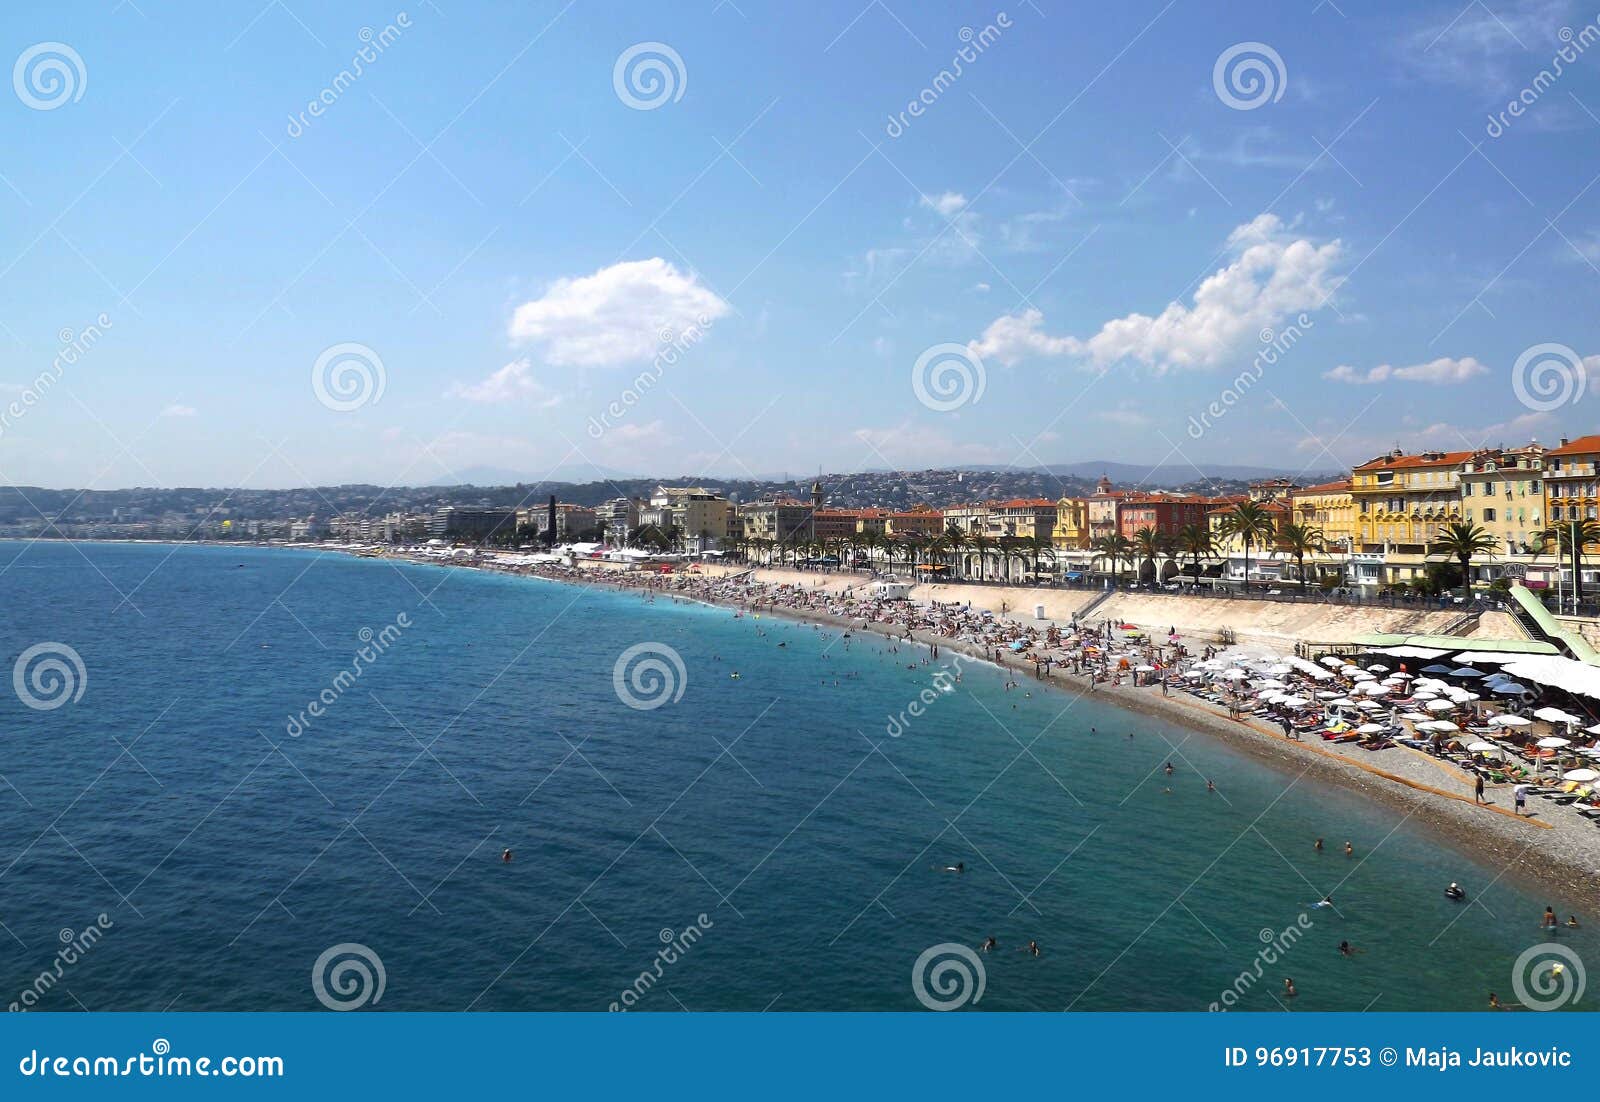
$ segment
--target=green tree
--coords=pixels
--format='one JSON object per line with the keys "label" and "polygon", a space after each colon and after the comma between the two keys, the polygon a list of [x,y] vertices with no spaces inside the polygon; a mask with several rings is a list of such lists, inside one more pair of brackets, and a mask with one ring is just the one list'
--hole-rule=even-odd
{"label": "green tree", "polygon": [[1242,544],[1244,555],[1243,591],[1247,593],[1249,588],[1250,553],[1252,546],[1266,547],[1273,538],[1276,526],[1272,514],[1260,503],[1250,499],[1235,504],[1232,510],[1223,517],[1221,527],[1225,535],[1239,538]]}
{"label": "green tree", "polygon": [[1283,526],[1277,533],[1278,544],[1295,559],[1299,575],[1301,593],[1305,593],[1308,585],[1305,570],[1305,560],[1308,555],[1315,555],[1323,550],[1325,541],[1323,532],[1320,528],[1296,523],[1291,523]]}
{"label": "green tree", "polygon": [[1462,522],[1452,522],[1443,529],[1430,546],[1430,551],[1448,555],[1458,563],[1462,580],[1463,596],[1469,595],[1471,586],[1471,561],[1476,555],[1493,553],[1498,547],[1498,542],[1480,526]]}

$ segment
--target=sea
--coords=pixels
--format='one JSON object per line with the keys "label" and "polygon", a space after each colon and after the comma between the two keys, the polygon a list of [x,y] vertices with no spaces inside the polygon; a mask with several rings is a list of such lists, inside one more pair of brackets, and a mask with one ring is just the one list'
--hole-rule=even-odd
{"label": "sea", "polygon": [[[1248,1011],[1475,1010],[1541,998],[1533,952],[1564,961],[1568,985],[1595,954],[1600,915],[1579,914],[1582,929],[1540,930],[1547,904],[1566,918],[1576,904],[1542,895],[1407,813],[1244,755],[1204,733],[1002,673],[994,666],[876,637],[626,591],[321,551],[218,546],[19,542],[0,545],[5,674],[0,684],[0,999],[22,1011],[925,1011]],[[1451,880],[1469,893],[1464,904],[1444,898]]]}

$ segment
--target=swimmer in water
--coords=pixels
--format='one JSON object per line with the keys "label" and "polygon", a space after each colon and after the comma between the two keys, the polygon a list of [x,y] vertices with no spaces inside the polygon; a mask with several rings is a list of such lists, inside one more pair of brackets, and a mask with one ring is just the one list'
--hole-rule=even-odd
{"label": "swimmer in water", "polygon": [[1040,948],[1035,940],[1030,940],[1026,950],[1029,954],[1035,957],[1039,957],[1041,953]]}
{"label": "swimmer in water", "polygon": [[1579,923],[1575,915],[1570,915],[1565,925],[1569,928],[1579,928]]}
{"label": "swimmer in water", "polygon": [[1348,957],[1352,956],[1355,951],[1348,941],[1349,940],[1343,940],[1338,947],[1341,955]]}
{"label": "swimmer in water", "polygon": [[510,863],[513,859],[513,851],[509,848],[505,848],[502,853],[501,859],[503,863]]}
{"label": "swimmer in water", "polygon": [[944,866],[941,871],[957,873],[958,874],[964,873],[964,862],[958,862],[957,864],[950,866]]}
{"label": "swimmer in water", "polygon": [[1555,913],[1552,908],[1547,906],[1541,921],[1541,926],[1547,928],[1555,928],[1557,925],[1557,919]]}
{"label": "swimmer in water", "polygon": [[1285,978],[1284,983],[1285,990],[1284,993],[1286,997],[1296,997],[1297,993],[1292,978]]}
{"label": "swimmer in water", "polygon": [[1320,853],[1323,849],[1323,838],[1317,838],[1314,844],[1314,850]]}
{"label": "swimmer in water", "polygon": [[1490,1010],[1502,1010],[1503,1008],[1494,992],[1490,992],[1488,998],[1488,1005]]}
{"label": "swimmer in water", "polygon": [[1463,889],[1461,889],[1457,883],[1452,882],[1445,891],[1446,897],[1453,900],[1458,900],[1463,899],[1465,894]]}
{"label": "swimmer in water", "polygon": [[996,939],[991,934],[982,945],[981,950],[986,953],[993,951],[998,948]]}
{"label": "swimmer in water", "polygon": [[1216,792],[1215,783],[1208,779],[1207,784],[1207,788],[1208,792]]}
{"label": "swimmer in water", "polygon": [[1315,908],[1330,908],[1334,906],[1331,895],[1325,896],[1319,901],[1312,906]]}
{"label": "swimmer in water", "polygon": [[1165,773],[1169,776],[1173,775],[1174,771],[1174,767],[1170,761],[1168,761],[1164,768]]}
{"label": "swimmer in water", "polygon": [[1353,846],[1349,840],[1345,844],[1344,850],[1347,857],[1353,856]]}

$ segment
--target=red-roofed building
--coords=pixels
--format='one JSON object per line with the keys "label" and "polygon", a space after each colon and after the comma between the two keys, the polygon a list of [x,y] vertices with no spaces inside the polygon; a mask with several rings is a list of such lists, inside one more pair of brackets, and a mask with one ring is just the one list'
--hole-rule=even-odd
{"label": "red-roofed building", "polygon": [[1196,495],[1162,494],[1133,494],[1122,499],[1117,513],[1119,534],[1132,539],[1139,530],[1148,527],[1154,529],[1158,535],[1173,539],[1184,526],[1193,524],[1203,527],[1207,526],[1207,514],[1214,506],[1213,499]]}

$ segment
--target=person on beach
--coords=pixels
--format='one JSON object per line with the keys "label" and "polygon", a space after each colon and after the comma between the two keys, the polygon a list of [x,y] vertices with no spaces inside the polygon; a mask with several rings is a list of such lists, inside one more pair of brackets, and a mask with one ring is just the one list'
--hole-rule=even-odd
{"label": "person on beach", "polygon": [[1528,784],[1519,784],[1513,790],[1515,805],[1515,814],[1521,816],[1525,809],[1527,796],[1529,788]]}
{"label": "person on beach", "polygon": [[1483,804],[1487,802],[1484,797],[1485,787],[1485,783],[1482,776],[1478,775],[1475,780],[1475,803],[1479,804]]}

